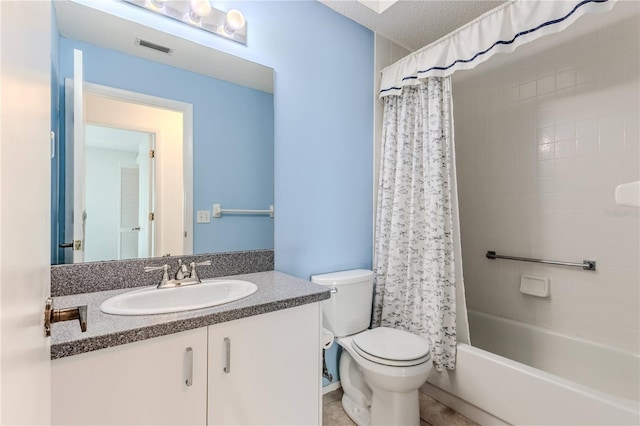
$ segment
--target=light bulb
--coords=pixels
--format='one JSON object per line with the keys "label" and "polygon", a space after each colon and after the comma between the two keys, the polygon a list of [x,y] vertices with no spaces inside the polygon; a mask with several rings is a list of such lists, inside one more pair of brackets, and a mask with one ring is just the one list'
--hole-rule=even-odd
{"label": "light bulb", "polygon": [[201,18],[209,15],[212,8],[209,0],[191,0],[191,7],[192,13]]}
{"label": "light bulb", "polygon": [[243,29],[245,25],[245,19],[243,15],[238,9],[232,9],[227,12],[225,19],[224,29],[227,34],[231,35],[237,31],[239,31]]}
{"label": "light bulb", "polygon": [[146,7],[157,12],[163,12],[164,10],[164,4],[166,0],[145,0],[145,7]]}

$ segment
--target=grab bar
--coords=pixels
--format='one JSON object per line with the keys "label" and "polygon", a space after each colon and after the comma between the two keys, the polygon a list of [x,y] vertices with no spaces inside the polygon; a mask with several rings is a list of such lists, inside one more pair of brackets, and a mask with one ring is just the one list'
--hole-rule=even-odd
{"label": "grab bar", "polygon": [[579,267],[585,270],[592,271],[596,271],[596,261],[592,260],[585,260],[581,263],[547,260],[531,258],[519,257],[511,256],[499,255],[494,251],[487,251],[486,257],[490,259],[503,259],[520,261],[540,263],[557,265],[575,267]]}
{"label": "grab bar", "polygon": [[272,219],[274,216],[274,206],[270,204],[270,208],[267,210],[257,210],[235,209],[222,209],[220,204],[213,204],[213,218],[220,218],[223,213],[229,213],[252,214],[268,214]]}

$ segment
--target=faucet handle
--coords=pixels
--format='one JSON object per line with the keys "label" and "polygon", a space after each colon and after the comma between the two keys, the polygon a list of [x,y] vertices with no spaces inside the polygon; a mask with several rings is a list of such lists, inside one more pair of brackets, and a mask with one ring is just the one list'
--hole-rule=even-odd
{"label": "faucet handle", "polygon": [[156,267],[149,266],[145,266],[144,269],[145,272],[149,272],[159,270],[163,269],[161,270],[165,271],[163,273],[162,280],[159,286],[161,286],[167,282],[169,281],[168,272],[169,265],[168,264],[164,264],[164,265]]}
{"label": "faucet handle", "polygon": [[168,264],[163,264],[165,265],[153,267],[151,266],[146,266],[144,267],[144,271],[147,272],[164,269],[165,272],[167,272],[169,267]]}
{"label": "faucet handle", "polygon": [[204,266],[211,265],[211,260],[206,260],[208,261],[198,262],[200,263],[192,262],[190,264],[191,268],[191,272],[190,277],[198,282],[201,282],[196,270],[196,266]]}

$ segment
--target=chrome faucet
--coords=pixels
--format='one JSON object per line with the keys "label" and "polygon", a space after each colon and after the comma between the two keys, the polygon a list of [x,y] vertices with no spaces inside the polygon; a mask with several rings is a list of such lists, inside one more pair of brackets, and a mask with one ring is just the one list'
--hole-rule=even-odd
{"label": "chrome faucet", "polygon": [[175,280],[182,280],[189,277],[189,274],[187,270],[187,266],[183,263],[181,259],[178,259],[178,269],[176,272],[175,276]]}
{"label": "chrome faucet", "polygon": [[157,286],[158,289],[178,287],[201,283],[201,281],[197,273],[196,266],[200,266],[211,265],[211,261],[209,260],[197,263],[193,262],[190,263],[191,271],[187,271],[187,266],[183,263],[181,259],[178,259],[178,268],[175,274],[175,279],[169,279],[168,269],[169,265],[166,264],[158,267],[152,267],[148,266],[144,268],[144,272],[148,272],[162,269],[164,271],[161,282]]}

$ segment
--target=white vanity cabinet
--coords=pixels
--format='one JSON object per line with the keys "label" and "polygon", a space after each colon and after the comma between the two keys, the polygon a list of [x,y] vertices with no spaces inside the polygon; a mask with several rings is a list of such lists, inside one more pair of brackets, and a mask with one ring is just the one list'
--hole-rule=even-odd
{"label": "white vanity cabinet", "polygon": [[321,390],[320,303],[314,303],[215,325],[209,326],[209,358],[208,425],[318,425],[321,420]]}
{"label": "white vanity cabinet", "polygon": [[56,425],[279,425],[318,425],[321,420],[321,378],[320,303],[304,305],[132,343],[58,359],[52,361],[52,423]]}
{"label": "white vanity cabinet", "polygon": [[[207,328],[201,328],[54,360],[52,362],[52,424],[59,425],[206,425],[207,381]],[[190,386],[185,382],[192,376]]]}

